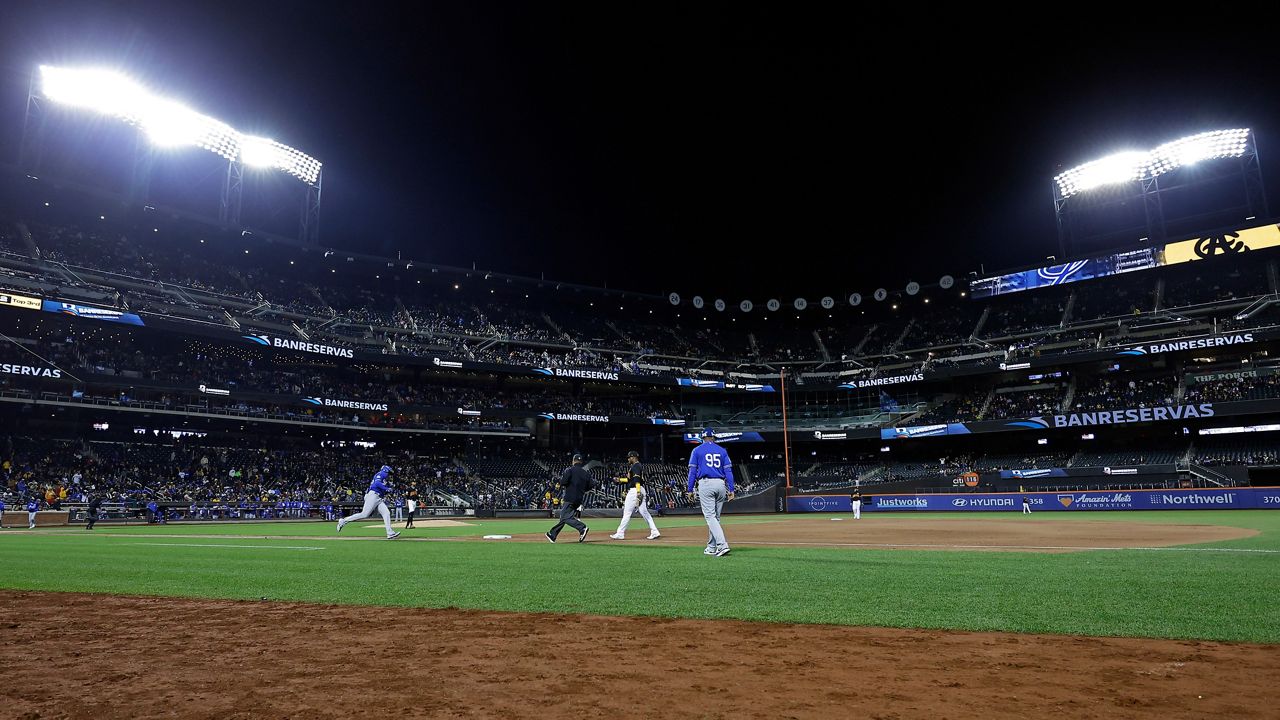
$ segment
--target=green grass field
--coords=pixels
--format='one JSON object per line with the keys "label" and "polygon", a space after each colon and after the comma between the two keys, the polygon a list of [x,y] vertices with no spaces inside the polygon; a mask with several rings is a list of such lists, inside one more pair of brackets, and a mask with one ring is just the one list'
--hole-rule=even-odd
{"label": "green grass field", "polygon": [[[457,538],[448,542],[347,542],[348,536],[380,537],[382,530],[362,521],[335,537],[332,523],[205,524],[156,526],[103,526],[91,533],[78,529],[0,530],[0,587],[12,589],[331,603],[758,620],[763,621],[1199,639],[1279,643],[1280,631],[1280,511],[1165,511],[1153,512],[1054,514],[1054,520],[1219,524],[1260,530],[1256,537],[1161,551],[1125,550],[1047,554],[1012,552],[958,552],[739,546],[729,558],[705,558],[698,548],[647,544],[576,543],[568,532],[559,544],[485,541],[479,535],[543,532],[550,520],[482,521],[473,526],[413,530],[412,537]],[[812,521],[811,516],[727,517],[727,523]],[[615,520],[592,520],[593,536],[607,535]],[[701,525],[701,518],[665,518],[661,526]],[[1023,521],[1013,514],[991,518],[998,521]],[[629,536],[643,536],[634,524]]]}

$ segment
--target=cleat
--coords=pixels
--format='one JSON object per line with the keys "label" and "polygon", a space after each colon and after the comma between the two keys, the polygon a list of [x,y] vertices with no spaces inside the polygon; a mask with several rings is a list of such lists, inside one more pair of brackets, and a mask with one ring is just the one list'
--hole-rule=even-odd
{"label": "cleat", "polygon": [[703,554],[711,556],[716,554],[716,550],[712,548],[708,547],[708,548],[704,549]]}
{"label": "cleat", "polygon": [[717,557],[721,557],[727,555],[731,552],[731,547],[725,546],[716,550],[713,554]]}
{"label": "cleat", "polygon": [[345,524],[344,520],[339,520],[337,526],[337,533],[341,533]]}
{"label": "cleat", "polygon": [[545,535],[549,542],[554,543],[556,542],[556,538],[548,531]]}
{"label": "cleat", "polygon": [[579,543],[585,542],[587,535],[589,531],[589,528],[585,528],[580,534]]}
{"label": "cleat", "polygon": [[656,532],[651,534],[646,538],[649,540],[653,540],[661,538],[661,534]]}
{"label": "cleat", "polygon": [[399,532],[394,532],[386,537],[388,540],[392,540],[397,538],[401,535],[400,534]]}
{"label": "cleat", "polygon": [[624,540],[625,536],[616,533],[609,536],[611,539],[618,540]]}

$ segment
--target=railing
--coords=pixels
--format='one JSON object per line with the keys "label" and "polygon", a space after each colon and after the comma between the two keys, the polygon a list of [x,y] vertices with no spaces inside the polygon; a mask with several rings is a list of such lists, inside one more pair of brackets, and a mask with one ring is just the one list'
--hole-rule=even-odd
{"label": "railing", "polygon": [[[183,301],[195,303],[212,311],[225,310],[230,306],[240,312],[249,306],[248,315],[265,312],[271,305],[263,301],[254,308],[241,297],[160,281],[159,286],[176,294]],[[127,282],[154,287],[157,281],[109,271],[93,269],[58,261],[46,261],[14,253],[5,252],[0,255],[16,262],[31,263],[46,263],[46,267],[54,266],[87,284],[96,284],[79,273],[90,275],[106,281]],[[1176,308],[1179,314],[1196,314],[1234,305],[1251,304],[1234,317],[1238,320],[1246,319],[1273,303],[1280,303],[1280,295],[1272,294],[1236,298]],[[1043,334],[1107,325],[1107,321],[1099,322],[1095,320],[1061,327],[1048,327],[1017,334],[1020,338]],[[631,349],[601,348],[584,344],[585,349],[599,352],[629,355],[635,352]],[[504,338],[500,342],[533,347],[569,347]],[[705,360],[672,355],[656,355],[660,357],[697,362]],[[983,309],[983,317],[975,328],[975,333],[979,331],[991,308]],[[855,356],[873,332],[868,331],[854,351]],[[188,318],[152,313],[161,317],[173,317],[186,322],[200,322]],[[389,328],[398,331],[419,335],[413,328]],[[957,337],[955,343],[946,343],[935,347],[952,347],[965,341]],[[820,358],[812,361],[800,361],[798,365],[821,363]],[[939,361],[956,362],[958,358],[939,358]],[[715,360],[722,364],[736,361],[729,359]],[[332,321],[337,318],[310,318],[317,320]],[[304,318],[311,317],[302,313],[289,313]],[[464,333],[452,336],[466,338],[471,337]],[[554,328],[561,330],[553,323],[549,323]],[[235,325],[233,318],[229,324]]]}
{"label": "railing", "polygon": [[1208,483],[1210,483],[1218,487],[1234,486],[1236,484],[1234,480],[1223,474],[1194,463],[1188,463],[1187,471],[1192,475]]}
{"label": "railing", "polygon": [[461,428],[454,426],[433,427],[429,425],[411,428],[370,425],[359,422],[339,419],[319,419],[302,415],[219,407],[208,407],[190,404],[168,404],[154,401],[114,399],[94,396],[84,397],[74,397],[46,391],[36,398],[29,391],[6,389],[0,391],[0,402],[32,402],[39,404],[66,406],[88,406],[107,407],[124,412],[150,412],[188,417],[201,417],[217,419],[230,418],[241,418],[257,422],[322,426],[327,427],[351,427],[369,431],[420,434],[450,434],[483,435],[510,437],[527,437],[529,433],[512,430],[488,428]]}

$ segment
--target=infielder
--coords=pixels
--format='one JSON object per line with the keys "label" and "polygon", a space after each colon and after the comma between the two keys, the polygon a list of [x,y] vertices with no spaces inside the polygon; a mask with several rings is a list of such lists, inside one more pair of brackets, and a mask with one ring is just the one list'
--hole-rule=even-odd
{"label": "infielder", "polygon": [[855,519],[860,519],[860,513],[862,505],[862,497],[860,489],[855,489],[855,491],[851,497],[851,504],[853,513]]}
{"label": "infielder", "polygon": [[734,498],[734,484],[731,461],[726,451],[716,443],[714,430],[706,427],[702,434],[702,441],[691,453],[689,461],[688,490],[691,494],[696,486],[701,509],[709,529],[709,539],[704,554],[720,557],[731,553],[719,521],[724,503]]}
{"label": "infielder", "polygon": [[415,527],[414,523],[415,515],[418,505],[419,494],[416,486],[410,489],[405,500],[408,512],[405,528],[410,529]]}
{"label": "infielder", "polygon": [[643,468],[639,461],[639,452],[630,450],[627,457],[630,462],[627,478],[618,478],[622,482],[628,482],[630,486],[626,493],[622,518],[617,532],[609,537],[619,540],[625,539],[625,532],[631,520],[633,513],[638,509],[640,514],[646,521],[650,529],[650,533],[647,539],[652,540],[662,537],[647,507],[647,494],[644,486],[642,472]]}
{"label": "infielder", "polygon": [[364,497],[364,505],[361,512],[343,518],[338,521],[337,532],[341,532],[346,523],[370,517],[376,509],[384,521],[388,540],[395,539],[401,534],[392,530],[390,514],[383,498],[390,492],[390,487],[384,482],[393,468],[384,465],[374,476]]}
{"label": "infielder", "polygon": [[1029,497],[1024,495],[1022,498],[1022,510],[1023,514],[1031,514],[1030,504]]}

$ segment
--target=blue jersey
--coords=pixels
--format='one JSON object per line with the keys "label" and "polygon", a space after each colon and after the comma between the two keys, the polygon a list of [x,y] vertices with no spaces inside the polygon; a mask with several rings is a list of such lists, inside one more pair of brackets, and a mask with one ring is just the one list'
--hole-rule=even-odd
{"label": "blue jersey", "polygon": [[708,440],[695,447],[691,453],[689,461],[688,490],[692,493],[696,480],[704,478],[725,479],[728,492],[734,492],[734,482],[731,461],[726,451],[714,442]]}
{"label": "blue jersey", "polygon": [[369,487],[369,491],[375,492],[380,496],[384,496],[390,492],[390,487],[384,482],[392,469],[388,466],[384,465],[374,476]]}
{"label": "blue jersey", "polygon": [[28,512],[37,512],[39,508],[39,502],[36,500],[32,500],[27,503],[26,508]]}

